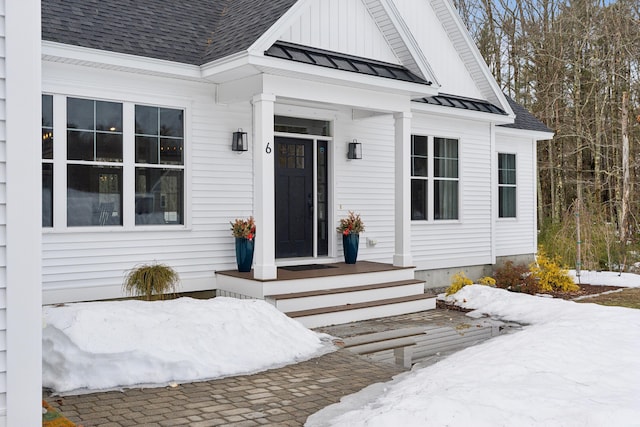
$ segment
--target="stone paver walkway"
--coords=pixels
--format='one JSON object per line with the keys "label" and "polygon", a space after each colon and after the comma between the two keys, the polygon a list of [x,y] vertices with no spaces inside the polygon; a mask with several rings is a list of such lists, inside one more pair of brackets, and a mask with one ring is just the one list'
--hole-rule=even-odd
{"label": "stone paver walkway", "polygon": [[[132,426],[256,426],[261,425],[302,426],[308,416],[329,405],[338,402],[341,397],[354,393],[373,383],[388,381],[395,375],[405,371],[396,365],[374,362],[345,350],[340,350],[307,361],[255,374],[161,388],[131,389],[123,392],[115,391],[63,397],[50,397],[43,395],[52,406],[59,410],[72,421],[84,427],[95,426],[109,427]],[[342,337],[422,324],[448,324],[453,327],[470,320],[461,313],[438,309],[419,313],[325,328],[320,328],[323,332]]]}
{"label": "stone paver walkway", "polygon": [[48,402],[59,410],[72,421],[87,427],[92,426],[114,427],[121,426],[254,426],[263,425],[302,426],[308,416],[329,405],[338,402],[341,397],[358,391],[373,383],[387,381],[404,370],[393,365],[371,362],[346,350],[340,350],[301,363],[252,375],[232,377],[216,380],[161,388],[137,389],[73,396],[48,398]]}

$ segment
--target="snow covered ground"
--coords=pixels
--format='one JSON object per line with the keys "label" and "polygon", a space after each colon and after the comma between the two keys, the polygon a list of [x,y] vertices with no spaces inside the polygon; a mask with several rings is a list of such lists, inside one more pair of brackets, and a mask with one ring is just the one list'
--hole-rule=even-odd
{"label": "snow covered ground", "polygon": [[[403,374],[390,383],[374,385],[312,416],[308,422],[309,426],[589,426],[640,426],[640,310],[583,304],[513,293],[482,286],[468,286],[450,298],[463,306],[500,319],[528,324],[521,331],[496,338],[454,354],[435,364]],[[204,300],[182,299],[160,302],[126,301],[70,304],[44,308],[43,353],[43,384],[59,392],[101,390],[148,384],[161,385],[250,373],[304,360],[334,349],[327,337],[308,330],[264,302],[223,298]],[[593,284],[640,286],[640,275],[583,272],[581,282]]]}
{"label": "snow covered ground", "polygon": [[263,301],[222,298],[203,300],[182,298],[174,300],[152,302],[128,301],[67,304],[63,306],[48,306],[43,308],[45,326],[43,332],[43,386],[59,392],[104,390],[139,385],[164,385],[174,382],[185,382],[251,373],[308,359],[334,349],[327,337],[312,332]]}
{"label": "snow covered ground", "polygon": [[627,287],[640,287],[640,274],[623,273],[603,271],[581,271],[580,276],[580,280],[577,279],[576,270],[570,270],[569,273],[574,279],[575,283],[580,283],[598,285],[603,285]]}
{"label": "snow covered ground", "polygon": [[[472,285],[447,298],[459,305],[476,311],[471,315],[489,315],[496,318],[528,324],[520,332],[502,336],[454,354],[436,364],[423,368],[418,367],[383,386],[375,385],[311,416],[306,425],[310,427],[333,426],[507,426],[640,426],[640,310],[585,304],[513,293],[483,286]],[[583,273],[581,282],[590,284],[640,286],[640,276],[614,273]]]}

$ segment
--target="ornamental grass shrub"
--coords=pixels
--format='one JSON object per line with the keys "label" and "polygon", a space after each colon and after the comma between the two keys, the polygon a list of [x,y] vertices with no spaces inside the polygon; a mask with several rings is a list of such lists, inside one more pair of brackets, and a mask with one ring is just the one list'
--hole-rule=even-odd
{"label": "ornamental grass shrub", "polygon": [[123,287],[126,294],[141,297],[148,301],[155,300],[163,300],[167,297],[174,297],[176,293],[179,283],[179,275],[170,267],[163,264],[154,263],[139,266],[131,270],[127,275],[124,282]]}

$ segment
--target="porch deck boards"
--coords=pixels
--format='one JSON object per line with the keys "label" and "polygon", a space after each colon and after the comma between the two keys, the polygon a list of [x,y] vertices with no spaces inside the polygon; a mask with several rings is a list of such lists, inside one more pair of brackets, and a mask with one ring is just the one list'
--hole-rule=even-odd
{"label": "porch deck boards", "polygon": [[290,317],[295,318],[300,317],[311,316],[328,313],[334,313],[338,312],[368,308],[377,307],[406,302],[430,299],[433,299],[437,296],[426,294],[419,294],[410,296],[365,302],[361,303],[343,305],[319,308],[317,309],[304,310],[285,313]]}
{"label": "porch deck boards", "polygon": [[329,268],[313,270],[297,271],[286,270],[282,268],[277,268],[277,279],[260,279],[254,278],[253,271],[249,272],[239,272],[236,270],[231,270],[217,271],[216,274],[239,278],[256,281],[264,282],[318,278],[333,276],[338,276],[354,274],[372,273],[397,270],[412,269],[416,267],[398,267],[388,264],[366,261],[359,261],[355,264],[347,264],[343,262],[329,264],[334,268]]}

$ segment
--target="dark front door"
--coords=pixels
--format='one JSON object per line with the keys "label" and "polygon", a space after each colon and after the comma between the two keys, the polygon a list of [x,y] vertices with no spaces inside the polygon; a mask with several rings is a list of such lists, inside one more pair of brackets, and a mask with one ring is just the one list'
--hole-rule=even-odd
{"label": "dark front door", "polygon": [[314,192],[313,141],[301,139],[281,137],[275,137],[275,144],[276,153],[275,160],[275,209],[276,225],[275,229],[276,241],[276,258],[305,257],[313,256],[313,242]]}

